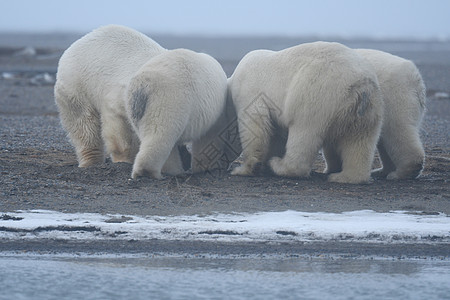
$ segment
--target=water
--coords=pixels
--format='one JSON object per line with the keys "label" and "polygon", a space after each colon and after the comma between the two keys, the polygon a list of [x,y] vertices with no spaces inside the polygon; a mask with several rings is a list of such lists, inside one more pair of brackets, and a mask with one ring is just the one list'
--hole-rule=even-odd
{"label": "water", "polygon": [[[83,213],[70,214],[52,211],[32,210],[33,211],[0,212],[0,242],[8,249],[36,249],[40,245],[50,245],[50,252],[0,252],[0,299],[251,299],[450,299],[450,230],[450,219],[446,214],[393,211],[385,214],[367,210],[341,213],[313,213],[294,211],[221,214],[187,216],[142,216]],[[395,248],[403,254],[408,245],[420,252],[405,255],[387,254],[382,246],[374,256],[356,255],[344,247],[339,250],[325,246],[336,241],[349,245],[388,245],[389,249]],[[321,246],[311,254],[301,254],[304,245],[318,242]],[[173,241],[168,248],[159,248],[155,245],[162,241]],[[257,252],[247,251],[253,243],[261,245]],[[247,248],[238,246],[230,253],[231,246],[246,243]],[[201,248],[203,242],[218,247]],[[268,251],[272,245],[288,245]],[[107,254],[101,253],[102,245],[107,245]],[[89,246],[82,250],[75,245]],[[51,245],[74,246],[58,248]]]}
{"label": "water", "polygon": [[431,299],[450,299],[450,261],[424,260],[407,260],[320,258],[297,257],[293,258],[270,257],[260,258],[204,257],[200,258],[175,256],[152,257],[140,256],[90,256],[84,255],[80,256],[18,255],[0,255],[0,299],[198,299]]}

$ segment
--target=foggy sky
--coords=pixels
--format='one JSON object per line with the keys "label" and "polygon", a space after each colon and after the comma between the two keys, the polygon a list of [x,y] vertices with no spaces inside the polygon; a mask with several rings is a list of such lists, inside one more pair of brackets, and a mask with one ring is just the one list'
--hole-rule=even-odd
{"label": "foggy sky", "polygon": [[101,0],[82,0],[72,1],[50,0],[18,0],[10,1],[0,0],[0,31],[65,31],[86,32],[105,24],[120,24],[146,32],[167,34],[226,35],[307,35],[357,37],[425,38],[450,39],[450,0],[386,0],[366,1],[362,0],[274,1],[263,0],[255,1],[234,0],[220,1],[193,0],[189,1]]}

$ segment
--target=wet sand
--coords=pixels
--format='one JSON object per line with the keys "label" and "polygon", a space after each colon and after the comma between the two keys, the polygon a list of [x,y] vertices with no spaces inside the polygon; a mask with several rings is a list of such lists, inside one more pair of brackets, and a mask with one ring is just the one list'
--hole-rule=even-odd
{"label": "wet sand", "polygon": [[[424,120],[421,133],[427,155],[425,168],[421,177],[415,180],[394,181],[376,180],[367,185],[355,185],[328,183],[320,172],[323,168],[322,158],[318,156],[315,166],[315,170],[310,179],[291,179],[275,177],[235,177],[224,171],[167,178],[160,181],[145,178],[130,180],[131,165],[123,163],[115,164],[108,161],[102,165],[81,169],[77,167],[75,154],[60,124],[53,96],[53,82],[40,75],[47,73],[54,78],[58,59],[64,48],[70,44],[71,36],[47,36],[47,44],[43,38],[33,40],[30,36],[15,37],[0,35],[0,211],[5,212],[17,210],[40,209],[68,212],[86,212],[141,215],[177,215],[206,214],[214,212],[236,212],[281,211],[287,210],[337,212],[367,209],[382,212],[397,210],[434,214],[440,211],[450,216],[450,192],[449,185],[450,163],[450,99],[437,98],[439,92],[450,93],[450,48],[446,45],[421,43],[403,45],[395,53],[414,60],[422,72],[428,91],[427,113]],[[229,76],[248,47],[277,49],[294,43],[293,39],[259,39],[219,44],[207,38],[187,39],[177,39],[173,37],[157,39],[166,48],[185,47],[210,53],[222,63]],[[384,50],[395,49],[396,42],[356,41],[346,41],[349,46],[373,48]],[[164,242],[152,243],[140,241],[141,249],[173,247],[183,250],[186,245],[168,246]],[[18,243],[14,246],[0,241],[0,250],[21,250],[36,246]],[[51,245],[64,248],[65,242],[54,241],[47,246],[39,246],[51,251]],[[35,53],[19,53],[25,45],[34,46]],[[278,249],[272,245],[273,251],[301,251],[305,245],[297,245],[296,250]],[[211,244],[205,249],[212,252],[219,246]],[[448,253],[448,245],[444,245],[438,253]],[[85,247],[81,244],[74,242],[72,250]],[[258,251],[264,251],[267,245],[261,245]],[[123,241],[126,249],[133,246]],[[327,245],[333,249],[345,248]],[[418,250],[417,254],[429,251]],[[110,245],[121,249],[120,245]],[[313,249],[322,249],[320,245]]]}

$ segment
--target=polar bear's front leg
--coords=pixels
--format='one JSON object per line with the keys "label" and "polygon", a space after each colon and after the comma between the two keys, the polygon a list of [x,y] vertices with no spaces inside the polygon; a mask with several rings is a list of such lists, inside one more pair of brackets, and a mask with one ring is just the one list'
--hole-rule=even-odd
{"label": "polar bear's front leg", "polygon": [[238,120],[240,137],[243,151],[243,164],[233,169],[230,175],[250,176],[254,175],[261,169],[266,161],[268,153],[269,153],[271,137],[273,130],[270,121],[269,113],[268,112],[257,117],[245,114]]}
{"label": "polar bear's front leg", "polygon": [[99,113],[90,103],[87,99],[82,97],[82,95],[69,92],[62,84],[57,83],[55,86],[55,100],[58,107],[62,125],[66,130],[70,139],[76,150],[77,159],[80,167],[87,167],[95,164],[104,162],[104,148],[101,133],[101,122]]}
{"label": "polar bear's front leg", "polygon": [[106,152],[111,155],[111,159],[114,163],[119,162],[133,163],[134,160],[139,149],[139,140],[125,116],[115,115],[105,113],[102,117],[102,134],[106,148]]}

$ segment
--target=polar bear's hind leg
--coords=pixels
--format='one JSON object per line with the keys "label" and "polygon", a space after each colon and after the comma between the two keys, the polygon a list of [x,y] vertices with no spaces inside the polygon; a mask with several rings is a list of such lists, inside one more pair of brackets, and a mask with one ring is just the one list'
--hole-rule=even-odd
{"label": "polar bear's hind leg", "polygon": [[150,100],[150,96],[146,98],[147,104],[146,112],[141,115],[139,111],[134,111],[134,109],[140,110],[143,106],[134,106],[136,93],[132,93],[130,103],[131,117],[141,142],[133,167],[132,178],[143,176],[149,176],[156,179],[162,179],[162,172],[171,175],[176,175],[184,172],[177,144],[179,140],[186,128],[190,115],[179,112],[185,112],[189,110],[187,106],[189,102],[181,99],[179,105],[174,109],[171,107],[167,107],[167,99],[162,99],[155,97]]}
{"label": "polar bear's hind leg", "polygon": [[328,179],[330,182],[349,183],[357,184],[362,183],[368,183],[370,179],[370,172],[374,155],[376,142],[378,135],[374,129],[371,133],[366,136],[362,135],[352,136],[347,136],[340,141],[340,145],[342,162],[342,171],[338,173],[334,173],[329,175]]}
{"label": "polar bear's hind leg", "polygon": [[[425,158],[425,154],[419,135],[418,130],[413,126],[401,126],[396,131],[392,130],[384,135],[383,139],[387,140],[384,144],[386,149],[386,157],[381,156],[383,167],[383,172],[387,175],[386,179],[413,179],[419,176],[423,168]],[[389,160],[395,164],[394,168],[389,168]],[[388,167],[385,172],[386,165]]]}
{"label": "polar bear's hind leg", "polygon": [[55,100],[59,109],[61,123],[68,133],[70,139],[76,150],[77,159],[80,167],[87,167],[95,164],[104,162],[104,147],[101,135],[101,123],[99,114],[93,106],[85,104],[89,102],[79,100],[76,95],[72,95],[64,91],[62,87],[56,84],[55,91]]}
{"label": "polar bear's hind leg", "polygon": [[244,113],[239,124],[239,129],[243,152],[244,161],[242,165],[233,169],[231,175],[250,176],[254,175],[264,167],[263,164],[266,162],[269,150],[269,146],[273,132],[273,128],[271,122],[268,110],[263,112],[259,111],[260,115],[252,115]]}
{"label": "polar bear's hind leg", "polygon": [[[313,130],[304,124],[298,124],[295,126],[290,126],[288,134],[288,139],[286,145],[286,152],[283,158],[276,157],[270,158],[269,164],[274,173],[279,176],[292,177],[309,177],[312,166],[316,158],[317,153],[322,145],[322,141],[320,138],[320,132],[313,131]],[[320,126],[318,129],[321,130]]]}
{"label": "polar bear's hind leg", "polygon": [[381,137],[377,145],[378,152],[382,163],[382,167],[378,169],[376,169],[372,171],[372,175],[376,178],[386,178],[388,174],[394,171],[395,171],[395,165],[388,154],[385,146],[383,141],[383,137]]}

